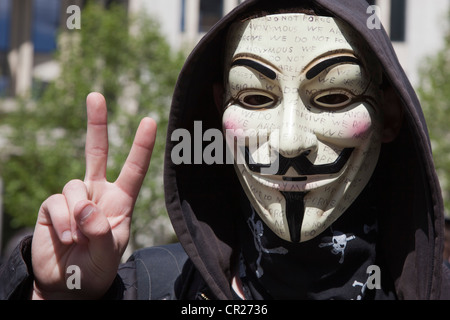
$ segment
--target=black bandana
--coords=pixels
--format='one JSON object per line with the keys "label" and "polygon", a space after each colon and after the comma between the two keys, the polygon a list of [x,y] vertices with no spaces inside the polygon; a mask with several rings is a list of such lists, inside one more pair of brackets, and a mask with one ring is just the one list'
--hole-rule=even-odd
{"label": "black bandana", "polygon": [[371,199],[373,193],[367,191],[370,187],[370,183],[351,208],[326,230],[316,237],[306,242],[294,243],[283,240],[276,235],[267,227],[247,201],[243,215],[246,227],[241,229],[242,249],[240,274],[247,299],[355,299],[393,298],[393,294],[385,290],[384,281],[382,281],[383,289],[377,289],[367,285],[369,280],[372,284],[373,266],[380,268],[377,264],[376,255],[377,225],[375,204]]}

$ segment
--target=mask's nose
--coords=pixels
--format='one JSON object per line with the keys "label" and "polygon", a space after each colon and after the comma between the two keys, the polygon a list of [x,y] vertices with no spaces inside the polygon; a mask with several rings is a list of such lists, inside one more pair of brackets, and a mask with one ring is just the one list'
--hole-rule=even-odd
{"label": "mask's nose", "polygon": [[277,137],[271,137],[271,141],[272,147],[278,146],[278,152],[285,157],[292,158],[306,152],[309,153],[317,150],[317,138],[314,132],[314,124],[308,116],[309,112],[298,95],[285,96],[282,108],[281,122]]}

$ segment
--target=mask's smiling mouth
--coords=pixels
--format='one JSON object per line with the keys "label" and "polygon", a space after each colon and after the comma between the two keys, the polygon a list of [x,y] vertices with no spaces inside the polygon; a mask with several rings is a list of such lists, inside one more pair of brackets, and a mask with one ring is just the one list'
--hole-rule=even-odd
{"label": "mask's smiling mouth", "polygon": [[307,179],[307,177],[305,176],[292,177],[288,176],[282,176],[282,180],[285,181],[306,181]]}
{"label": "mask's smiling mouth", "polygon": [[[246,145],[244,148],[245,161],[250,171],[259,174],[268,174],[278,176],[282,176],[282,179],[286,181],[304,181],[309,178],[306,176],[329,175],[339,173],[347,162],[355,148],[344,148],[334,162],[315,165],[307,158],[309,152],[305,152],[296,157],[290,158],[285,157],[277,152],[275,161],[269,164],[264,164],[255,162]],[[285,176],[285,175],[290,167],[294,168],[299,175],[298,177]]]}
{"label": "mask's smiling mouth", "polygon": [[[257,163],[253,158],[247,146],[240,147],[244,154],[245,162],[248,168],[248,173],[258,182],[268,187],[281,191],[306,192],[326,185],[334,181],[341,176],[343,170],[355,148],[344,148],[335,160],[330,163],[320,164],[314,165],[307,157],[309,153],[307,152],[293,158],[287,158],[277,152],[275,160],[270,163]],[[285,175],[294,171],[290,168],[294,169],[297,175]]]}

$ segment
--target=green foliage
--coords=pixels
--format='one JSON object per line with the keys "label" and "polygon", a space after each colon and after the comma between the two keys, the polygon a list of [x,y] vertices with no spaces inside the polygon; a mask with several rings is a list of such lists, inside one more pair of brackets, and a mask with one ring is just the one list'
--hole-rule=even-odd
{"label": "green foliage", "polygon": [[447,216],[450,212],[450,130],[449,130],[450,116],[450,29],[445,39],[443,48],[433,56],[428,58],[425,62],[424,66],[421,70],[421,81],[417,91],[421,101],[424,113],[426,118],[433,150],[433,156],[441,184]]}
{"label": "green foliage", "polygon": [[122,6],[112,6],[107,10],[96,4],[88,4],[82,12],[81,30],[64,31],[60,34],[57,56],[61,69],[61,74],[57,80],[47,85],[41,94],[33,100],[23,100],[17,111],[1,116],[10,129],[10,148],[2,151],[0,170],[4,183],[4,208],[13,228],[34,225],[39,205],[51,194],[60,193],[65,183],[72,179],[83,179],[85,167],[84,160],[84,144],[86,125],[85,99],[90,91],[100,91],[107,100],[110,144],[110,155],[108,161],[108,181],[115,181],[126,158],[139,122],[145,116],[152,116],[158,123],[158,136],[149,171],[136,206],[132,228],[132,241],[138,234],[148,232],[150,222],[165,213],[162,185],[162,171],[166,129],[171,96],[175,82],[184,59],[183,54],[173,52],[159,30],[159,26],[147,16],[130,17]]}

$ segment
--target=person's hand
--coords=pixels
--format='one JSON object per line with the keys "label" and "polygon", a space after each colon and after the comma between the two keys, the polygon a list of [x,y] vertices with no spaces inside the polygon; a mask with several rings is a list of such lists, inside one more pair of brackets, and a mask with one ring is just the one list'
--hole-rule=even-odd
{"label": "person's hand", "polygon": [[[87,131],[85,152],[86,158],[86,172],[84,181],[72,180],[66,184],[61,194],[52,195],[44,201],[39,211],[32,243],[32,265],[35,278],[32,299],[101,298],[110,287],[117,273],[119,262],[128,242],[133,208],[149,165],[156,135],[156,122],[149,118],[144,118],[139,125],[131,150],[118,178],[114,183],[106,182],[106,174],[108,151],[107,114],[105,98],[97,93],[90,93],[87,98]],[[79,289],[74,286],[75,282],[68,286],[69,279],[76,271],[67,268],[72,265],[78,267],[80,278]]]}

